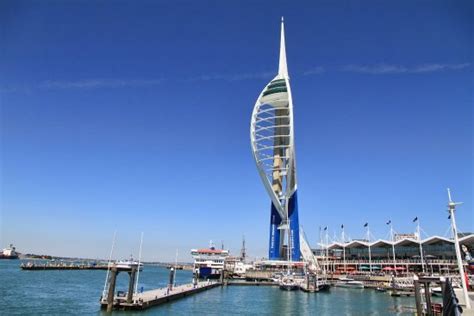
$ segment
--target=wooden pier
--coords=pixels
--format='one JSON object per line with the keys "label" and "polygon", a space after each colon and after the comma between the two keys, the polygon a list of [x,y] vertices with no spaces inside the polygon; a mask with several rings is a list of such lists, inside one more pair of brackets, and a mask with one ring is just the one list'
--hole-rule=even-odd
{"label": "wooden pier", "polygon": [[[112,309],[117,310],[143,310],[153,306],[159,305],[201,292],[221,285],[221,282],[200,282],[194,285],[192,284],[187,284],[176,286],[171,289],[169,287],[152,290],[134,294],[131,301],[127,301],[127,295],[114,297]],[[107,298],[103,298],[101,301],[101,309],[107,309],[108,305]]]}

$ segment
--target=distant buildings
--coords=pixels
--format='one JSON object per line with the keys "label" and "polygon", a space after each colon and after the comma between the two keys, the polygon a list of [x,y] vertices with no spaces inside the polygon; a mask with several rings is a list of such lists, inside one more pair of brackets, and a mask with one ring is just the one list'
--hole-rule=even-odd
{"label": "distant buildings", "polygon": [[[421,240],[416,240],[412,234],[403,234],[399,238],[395,238],[395,242],[380,239],[372,242],[353,240],[345,243],[335,242],[329,244],[318,249],[313,249],[313,253],[320,258],[320,262],[326,262],[330,270],[338,271],[346,268],[346,270],[368,270],[371,263],[373,271],[380,270],[389,267],[393,267],[397,266],[398,270],[407,271],[421,271],[426,268],[426,271],[441,272],[444,270],[456,269],[456,258],[453,239],[438,236],[434,236]],[[464,245],[471,255],[474,248],[474,233],[463,234],[459,241],[460,245]],[[394,248],[395,260],[393,256],[392,247]],[[466,259],[466,254],[463,254],[463,259]],[[327,250],[328,257],[324,258]],[[369,254],[369,245],[370,247],[370,257]]]}

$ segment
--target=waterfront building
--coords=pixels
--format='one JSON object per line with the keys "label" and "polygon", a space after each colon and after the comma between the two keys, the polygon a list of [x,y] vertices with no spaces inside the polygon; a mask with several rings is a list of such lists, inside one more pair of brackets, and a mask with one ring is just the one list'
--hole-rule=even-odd
{"label": "waterfront building", "polygon": [[[301,260],[298,212],[296,171],[293,123],[293,105],[289,78],[287,66],[285,40],[284,23],[282,17],[281,28],[279,67],[278,74],[264,87],[255,104],[251,119],[250,134],[252,151],[260,177],[271,200],[270,215],[270,227],[269,250],[268,256],[270,260],[285,260],[290,259],[294,261]],[[285,245],[285,239],[289,241],[289,245]]]}
{"label": "waterfront building", "polygon": [[[345,242],[334,242],[317,249],[313,249],[313,252],[317,257],[322,265],[326,265],[329,271],[336,272],[366,272],[370,269],[369,264],[371,264],[372,271],[391,271],[395,269],[401,272],[419,272],[423,271],[437,273],[446,273],[457,270],[455,249],[454,244],[454,239],[438,236],[432,236],[422,240],[414,239],[411,235],[407,235],[408,237],[399,238],[394,241],[380,239],[372,242],[365,240],[353,240]],[[459,241],[460,245],[471,251],[474,249],[474,233],[460,234]],[[422,245],[423,259],[420,255],[420,244]],[[393,259],[392,246],[394,246],[395,260]],[[469,260],[465,259],[465,265],[469,265]],[[369,245],[371,258],[369,263]],[[346,254],[344,259],[343,252]]]}

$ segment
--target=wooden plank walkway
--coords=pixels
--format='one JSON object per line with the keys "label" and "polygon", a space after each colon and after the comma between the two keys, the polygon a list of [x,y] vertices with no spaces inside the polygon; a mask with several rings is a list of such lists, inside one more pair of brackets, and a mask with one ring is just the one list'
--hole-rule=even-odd
{"label": "wooden plank walkway", "polygon": [[[147,291],[133,295],[133,303],[126,303],[126,297],[122,297],[114,296],[114,310],[142,310],[150,307],[160,305],[175,300],[191,295],[216,287],[222,284],[219,282],[209,282],[200,282],[195,286],[192,284],[185,284],[174,287],[170,292],[167,288],[163,288]],[[104,309],[108,308],[106,300],[101,300],[101,307]]]}

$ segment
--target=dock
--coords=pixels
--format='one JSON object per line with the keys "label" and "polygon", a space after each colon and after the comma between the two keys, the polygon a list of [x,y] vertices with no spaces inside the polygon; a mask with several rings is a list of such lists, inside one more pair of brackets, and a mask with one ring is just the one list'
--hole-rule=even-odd
{"label": "dock", "polygon": [[[141,293],[134,294],[131,302],[127,302],[127,298],[126,295],[116,296],[114,297],[113,310],[143,310],[153,306],[157,306],[172,301],[188,296],[220,286],[222,282],[200,282],[194,285],[190,283],[176,286],[171,289],[167,287],[143,292]],[[106,298],[102,298],[101,303],[101,309],[107,309],[108,303]]]}
{"label": "dock", "polygon": [[33,264],[29,263],[31,264],[23,264],[19,266],[23,270],[35,271],[42,270],[107,270],[109,266],[105,265],[96,265],[74,264],[67,264],[63,263],[57,264],[36,264],[38,263]]}
{"label": "dock", "polygon": [[[175,285],[175,270],[172,266],[170,270],[168,286],[167,287],[146,291],[138,291],[138,275],[141,269],[140,263],[131,260],[127,262],[119,262],[110,264],[107,272],[106,281],[103,293],[100,300],[101,309],[105,309],[108,313],[114,310],[143,310],[153,306],[159,305],[201,292],[223,285],[222,278],[218,281],[198,281],[197,275],[193,275],[192,283],[179,285]],[[118,274],[122,272],[128,274],[129,279],[127,292],[121,291],[116,292],[116,282]]]}

